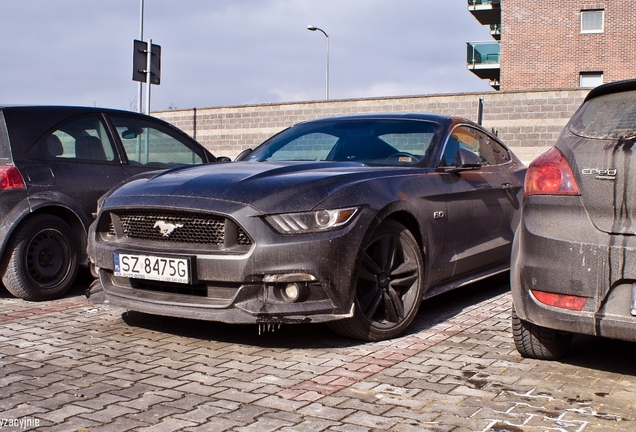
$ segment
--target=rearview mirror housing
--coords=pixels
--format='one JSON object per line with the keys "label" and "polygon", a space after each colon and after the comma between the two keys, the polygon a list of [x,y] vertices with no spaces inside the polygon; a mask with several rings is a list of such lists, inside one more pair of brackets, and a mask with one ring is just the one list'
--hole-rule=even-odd
{"label": "rearview mirror housing", "polygon": [[455,157],[455,166],[448,166],[437,168],[437,172],[438,171],[449,173],[457,173],[462,171],[471,170],[476,170],[481,168],[482,164],[479,156],[472,151],[466,148],[460,147],[457,151]]}
{"label": "rearview mirror housing", "polygon": [[481,168],[481,161],[478,155],[471,151],[465,148],[460,147],[457,152],[455,158],[455,167],[463,169],[477,169]]}

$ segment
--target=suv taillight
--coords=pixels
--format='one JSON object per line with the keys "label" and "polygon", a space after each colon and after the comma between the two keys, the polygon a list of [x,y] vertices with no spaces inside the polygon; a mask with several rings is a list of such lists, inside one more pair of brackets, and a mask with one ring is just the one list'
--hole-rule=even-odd
{"label": "suv taillight", "polygon": [[524,188],[525,196],[536,195],[580,195],[579,190],[568,162],[565,157],[557,148],[553,147],[535,159],[528,168],[526,175]]}
{"label": "suv taillight", "polygon": [[25,189],[26,187],[23,179],[17,168],[14,166],[0,166],[0,190],[13,189]]}

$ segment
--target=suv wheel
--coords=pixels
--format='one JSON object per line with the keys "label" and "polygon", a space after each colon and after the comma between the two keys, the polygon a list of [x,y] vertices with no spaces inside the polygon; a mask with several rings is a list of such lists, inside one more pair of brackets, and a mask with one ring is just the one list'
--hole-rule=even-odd
{"label": "suv wheel", "polygon": [[557,360],[565,355],[572,339],[572,334],[553,329],[543,327],[523,320],[518,317],[513,306],[511,320],[513,337],[516,349],[524,357],[545,360]]}
{"label": "suv wheel", "polygon": [[71,228],[60,218],[50,215],[35,215],[25,220],[16,230],[7,248],[7,255],[3,261],[1,270],[3,283],[10,293],[17,297],[28,300],[44,300],[60,297],[69,289],[74,281],[78,268],[78,258],[76,241]]}

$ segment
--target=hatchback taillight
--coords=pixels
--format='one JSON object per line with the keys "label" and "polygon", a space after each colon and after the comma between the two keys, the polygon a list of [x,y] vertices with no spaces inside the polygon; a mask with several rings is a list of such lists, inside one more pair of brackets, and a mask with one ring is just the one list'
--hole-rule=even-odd
{"label": "hatchback taillight", "polygon": [[525,196],[534,195],[580,195],[579,190],[572,171],[566,158],[557,148],[553,147],[534,160],[528,168],[526,175],[524,188]]}
{"label": "hatchback taillight", "polygon": [[25,189],[26,187],[23,179],[17,168],[14,166],[0,166],[0,190],[13,189]]}
{"label": "hatchback taillight", "polygon": [[531,290],[531,292],[536,299],[542,303],[555,307],[578,311],[581,311],[586,304],[587,298],[585,297],[571,295],[552,293],[535,290]]}

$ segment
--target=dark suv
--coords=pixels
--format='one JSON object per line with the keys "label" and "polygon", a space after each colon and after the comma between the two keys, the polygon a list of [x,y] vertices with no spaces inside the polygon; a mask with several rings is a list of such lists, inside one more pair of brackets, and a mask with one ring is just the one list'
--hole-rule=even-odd
{"label": "dark suv", "polygon": [[113,187],[140,173],[178,166],[215,162],[214,156],[182,131],[159,119],[131,112],[96,108],[66,107],[10,106],[0,108],[0,273],[4,286],[15,296],[30,300],[50,299],[62,295],[73,283],[79,266],[88,264],[86,253],[86,232],[93,219],[99,197]]}
{"label": "dark suv", "polygon": [[631,165],[636,149],[636,79],[602,85],[592,90],[564,129],[555,146],[532,162],[527,171],[521,221],[514,241],[511,268],[511,284],[513,300],[512,325],[516,348],[523,356],[542,359],[556,359],[564,355],[573,333],[593,335],[636,342],[636,161]]}

